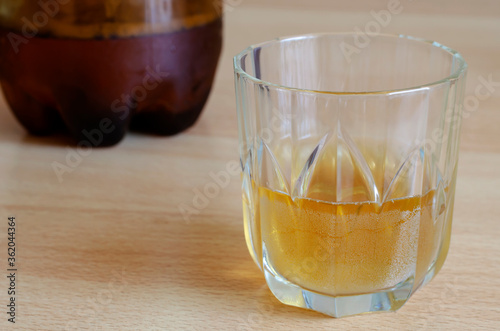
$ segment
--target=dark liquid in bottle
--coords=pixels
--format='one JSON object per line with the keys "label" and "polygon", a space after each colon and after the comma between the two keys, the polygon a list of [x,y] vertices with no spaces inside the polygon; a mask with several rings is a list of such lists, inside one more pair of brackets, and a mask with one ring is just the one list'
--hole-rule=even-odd
{"label": "dark liquid in bottle", "polygon": [[18,53],[12,45],[13,32],[0,29],[0,79],[6,99],[17,118],[32,134],[49,134],[61,127],[66,127],[78,141],[87,140],[95,146],[112,145],[121,140],[129,126],[137,130],[163,135],[175,134],[192,125],[198,117],[209,95],[221,49],[221,18],[208,24],[176,32],[126,38],[85,40],[42,37],[28,38],[26,43],[20,43]]}

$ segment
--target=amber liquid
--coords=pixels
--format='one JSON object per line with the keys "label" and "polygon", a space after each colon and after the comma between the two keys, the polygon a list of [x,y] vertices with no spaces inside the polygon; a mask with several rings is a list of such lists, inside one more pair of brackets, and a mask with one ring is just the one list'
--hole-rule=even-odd
{"label": "amber liquid", "polygon": [[[384,203],[362,202],[336,203],[321,200],[330,196],[328,190],[314,192],[314,198],[293,198],[289,195],[262,187],[253,187],[256,196],[256,210],[253,218],[246,215],[247,240],[257,262],[264,261],[264,267],[293,283],[309,290],[335,295],[343,295],[365,293],[391,288],[403,282],[409,281],[413,283],[415,288],[419,286],[431,267],[438,271],[442,265],[446,256],[449,244],[450,220],[445,220],[444,205],[440,207],[440,214],[432,213],[436,207],[435,190],[431,190],[423,195],[388,200]],[[321,164],[316,168],[327,167],[327,164]]]}

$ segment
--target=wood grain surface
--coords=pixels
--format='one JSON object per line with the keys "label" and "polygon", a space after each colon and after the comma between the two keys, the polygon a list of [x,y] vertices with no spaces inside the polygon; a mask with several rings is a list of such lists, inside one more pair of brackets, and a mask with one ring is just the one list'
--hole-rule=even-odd
{"label": "wood grain surface", "polygon": [[[500,2],[483,0],[401,1],[403,12],[394,16],[382,32],[407,34],[435,40],[460,51],[469,64],[466,96],[474,97],[482,78],[497,82],[463,122],[462,140],[451,247],[446,263],[438,276],[420,291],[398,312],[333,319],[315,312],[283,305],[267,289],[264,278],[247,253],[243,232],[239,175],[229,175],[229,179],[188,222],[179,211],[179,205],[191,206],[197,190],[214,181],[210,175],[225,171],[238,160],[236,119],[232,67],[232,56],[249,45],[279,36],[328,31],[351,31],[357,26],[361,28],[373,18],[369,11],[386,9],[388,1],[302,1],[226,0],[225,46],[213,92],[202,116],[195,126],[183,134],[168,139],[131,133],[117,147],[93,150],[81,159],[70,159],[75,151],[63,137],[38,138],[27,135],[13,117],[2,98],[0,107],[0,280],[0,330],[306,330],[393,329],[410,330],[492,330],[500,327],[500,83]],[[7,218],[14,214],[17,221],[17,313],[15,326],[7,322]],[[53,162],[66,163],[68,157],[73,167],[59,181],[52,168]]]}

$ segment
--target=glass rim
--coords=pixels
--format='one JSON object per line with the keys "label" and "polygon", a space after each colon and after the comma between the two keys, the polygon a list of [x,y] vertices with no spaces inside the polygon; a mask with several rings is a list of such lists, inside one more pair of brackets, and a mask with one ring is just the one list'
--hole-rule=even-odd
{"label": "glass rim", "polygon": [[453,59],[457,61],[459,65],[451,74],[439,80],[419,85],[404,88],[383,90],[363,91],[331,91],[323,90],[305,89],[274,83],[260,79],[242,69],[241,64],[241,59],[248,54],[252,54],[255,49],[275,43],[280,43],[286,41],[291,41],[309,38],[317,38],[321,36],[348,35],[359,35],[364,33],[348,32],[325,32],[321,33],[314,33],[291,36],[279,37],[263,42],[251,45],[233,57],[234,71],[257,84],[261,84],[279,89],[292,91],[319,94],[344,95],[399,94],[402,93],[409,93],[427,89],[453,80],[457,80],[466,70],[468,66],[465,60],[459,52],[453,49],[443,45],[435,41],[401,34],[378,34],[370,37],[374,38],[381,37],[387,37],[397,39],[405,39],[430,45],[441,49],[451,55]]}

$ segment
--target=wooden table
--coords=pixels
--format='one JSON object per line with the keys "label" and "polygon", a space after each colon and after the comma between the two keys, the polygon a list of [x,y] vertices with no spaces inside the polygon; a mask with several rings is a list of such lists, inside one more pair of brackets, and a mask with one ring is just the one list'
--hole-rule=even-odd
{"label": "wooden table", "polygon": [[[237,136],[232,67],[232,56],[250,44],[284,35],[325,31],[351,31],[373,19],[369,11],[386,9],[388,1],[354,1],[348,5],[325,0],[279,0],[270,5],[268,0],[228,0],[225,22],[225,47],[211,99],[197,125],[183,134],[168,139],[132,134],[114,148],[93,150],[89,155],[73,161],[72,172],[64,174],[60,183],[52,168],[52,162],[65,163],[72,150],[69,142],[59,137],[35,138],[26,134],[1,101],[0,108],[0,245],[2,254],[0,292],[0,329],[87,330],[151,330],[174,329],[197,330],[330,329],[438,329],[471,330],[500,328],[500,87],[496,85],[490,96],[480,101],[479,108],[464,120],[451,247],[446,264],[438,276],[419,292],[397,313],[375,314],[339,319],[333,319],[314,312],[282,305],[269,293],[262,275],[249,256],[243,234],[239,175],[234,176],[188,223],[181,214],[178,205],[191,205],[196,190],[213,181],[210,174],[223,171],[237,160]],[[404,1],[402,14],[394,15],[383,32],[408,34],[436,40],[462,52],[470,66],[466,95],[473,96],[482,76],[500,83],[500,2],[493,0]],[[14,214],[17,222],[17,314],[14,329],[7,321],[6,310],[7,300],[7,218]]]}

